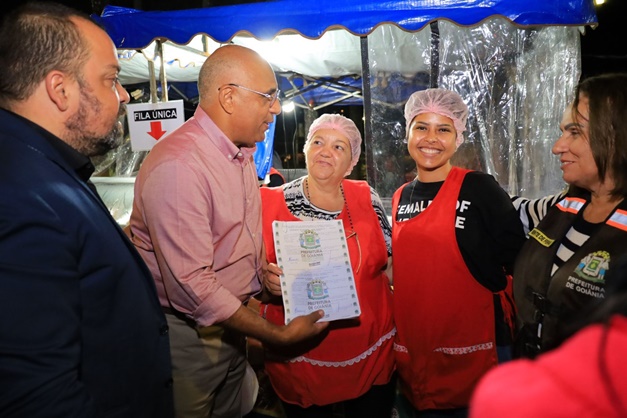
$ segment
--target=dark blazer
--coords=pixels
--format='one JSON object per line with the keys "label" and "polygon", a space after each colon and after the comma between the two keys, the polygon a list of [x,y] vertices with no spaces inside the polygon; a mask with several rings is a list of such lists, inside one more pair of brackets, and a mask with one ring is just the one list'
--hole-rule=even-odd
{"label": "dark blazer", "polygon": [[44,137],[23,120],[0,109],[0,417],[173,417],[168,328],[159,304],[151,274],[134,248],[101,201],[64,161]]}

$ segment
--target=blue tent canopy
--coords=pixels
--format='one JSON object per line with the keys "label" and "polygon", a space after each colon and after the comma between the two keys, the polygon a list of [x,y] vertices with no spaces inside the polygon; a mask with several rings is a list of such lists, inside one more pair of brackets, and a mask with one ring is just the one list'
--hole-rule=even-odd
{"label": "blue tent canopy", "polygon": [[[386,187],[397,188],[398,178],[388,180],[385,175],[400,171],[402,157],[398,151],[404,128],[397,111],[406,97],[405,91],[436,85],[456,89],[467,101],[477,119],[469,142],[474,144],[477,154],[462,155],[469,167],[494,173],[498,181],[513,191],[527,190],[530,197],[541,196],[554,189],[552,178],[546,174],[554,165],[534,155],[547,150],[554,112],[561,112],[579,75],[579,35],[575,28],[555,28],[570,26],[594,26],[597,22],[592,0],[315,0],[276,0],[264,2],[174,11],[148,12],[108,5],[101,16],[93,17],[102,24],[119,49],[138,50],[148,47],[153,41],[186,45],[201,33],[219,43],[227,43],[241,35],[249,35],[260,40],[270,40],[279,35],[298,34],[310,39],[322,40],[335,29],[343,29],[359,37],[357,42],[361,55],[360,69],[363,86],[366,155],[369,182],[387,197]],[[426,51],[420,62],[428,68],[419,68],[417,59],[406,61],[411,70],[405,71],[402,66],[388,70],[372,64],[372,56],[379,64],[402,53],[403,48],[395,49],[393,34],[377,30],[392,24],[408,35],[417,35],[408,48],[413,53]],[[517,164],[531,159],[514,157],[495,165],[491,154],[502,156],[514,149],[538,160],[537,169]],[[305,82],[293,86],[293,97],[311,101],[313,91],[303,91]],[[439,49],[440,37],[451,45],[463,45],[463,49]],[[377,32],[382,32],[383,47],[379,49],[373,47]],[[474,28],[489,27],[485,33],[472,33]],[[535,137],[541,142],[539,146],[527,146]],[[429,39],[420,38],[420,33],[428,33]],[[390,159],[393,169],[386,167]],[[523,175],[535,171],[533,176]]]}
{"label": "blue tent canopy", "polygon": [[118,48],[135,49],[145,47],[156,38],[165,38],[180,44],[186,44],[196,34],[204,33],[218,42],[227,42],[237,33],[247,32],[259,39],[270,39],[281,33],[295,32],[309,38],[318,38],[328,29],[343,28],[356,35],[366,35],[382,23],[392,23],[408,31],[418,31],[430,22],[439,19],[447,19],[463,26],[475,25],[490,17],[501,16],[520,26],[551,25],[589,25],[597,23],[592,0],[472,0],[468,1],[452,0],[397,0],[391,1],[369,0],[320,0],[314,1],[292,0],[278,0],[268,2],[163,12],[147,12],[121,7],[107,6],[102,15],[96,18],[104,26]]}

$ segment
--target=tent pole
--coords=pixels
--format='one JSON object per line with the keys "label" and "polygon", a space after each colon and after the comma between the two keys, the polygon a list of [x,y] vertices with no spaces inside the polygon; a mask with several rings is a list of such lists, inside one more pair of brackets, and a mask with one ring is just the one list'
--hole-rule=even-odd
{"label": "tent pole", "polygon": [[364,111],[364,130],[366,165],[366,180],[376,188],[375,166],[373,156],[372,131],[372,116],[371,95],[371,91],[368,41],[367,36],[360,36],[362,79],[363,111]]}
{"label": "tent pole", "polygon": [[430,52],[431,58],[430,81],[430,88],[437,88],[439,83],[440,53],[440,35],[438,22],[437,20],[430,23],[430,31],[431,29],[430,41],[431,47]]}
{"label": "tent pole", "polygon": [[156,79],[154,71],[155,70],[154,61],[150,59],[147,60],[150,79],[149,77],[150,93],[151,103],[157,103],[158,101]]}
{"label": "tent pole", "polygon": [[167,79],[165,65],[163,50],[163,43],[161,40],[157,40],[157,49],[160,62],[160,84],[162,88],[162,102],[168,102],[168,96]]}

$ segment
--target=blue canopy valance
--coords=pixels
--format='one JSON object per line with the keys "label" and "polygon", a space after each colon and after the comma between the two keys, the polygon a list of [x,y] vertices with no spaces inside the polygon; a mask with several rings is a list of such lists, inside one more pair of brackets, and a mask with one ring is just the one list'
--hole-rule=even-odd
{"label": "blue canopy valance", "polygon": [[270,39],[281,33],[298,33],[309,38],[318,38],[328,29],[343,28],[356,35],[366,35],[381,24],[392,23],[408,31],[418,31],[431,21],[445,19],[462,26],[475,25],[490,17],[501,16],[520,26],[553,25],[593,25],[597,23],[592,0],[478,0],[470,1],[448,0],[397,0],[391,1],[369,0],[279,0],[267,2],[184,10],[156,12],[148,12],[108,5],[101,16],[96,17],[104,26],[118,48],[133,49],[145,47],[157,38],[164,38],[179,44],[185,44],[195,35],[203,33],[218,42],[227,42],[237,33],[248,33],[259,39]]}

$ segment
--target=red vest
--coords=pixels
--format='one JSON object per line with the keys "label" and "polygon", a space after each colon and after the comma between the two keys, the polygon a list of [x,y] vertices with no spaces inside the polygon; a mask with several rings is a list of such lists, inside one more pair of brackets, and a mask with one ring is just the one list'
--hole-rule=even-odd
{"label": "red vest", "polygon": [[456,205],[463,180],[468,171],[453,167],[433,202],[417,216],[405,222],[396,222],[396,213],[403,186],[393,196],[393,219],[394,315],[397,326],[396,359],[404,394],[418,410],[456,408],[468,406],[471,393],[480,377],[497,363],[493,293],[477,282],[469,271],[460,252],[455,236]]}
{"label": "red vest", "polygon": [[[272,353],[268,352],[266,356],[265,369],[276,392],[282,400],[305,407],[316,405],[325,405],[359,397],[370,389],[372,385],[388,384],[394,369],[393,343],[395,330],[392,318],[391,294],[387,277],[383,272],[387,262],[387,250],[377,216],[371,204],[370,188],[366,182],[343,180],[344,193],[357,236],[347,239],[361,310],[360,318],[352,320],[333,321],[330,325],[328,334],[314,346],[292,354],[287,358],[272,360]],[[282,188],[262,188],[263,236],[269,262],[276,262],[274,243],[272,239],[272,220],[300,221],[287,210]],[[284,324],[283,305],[268,304],[261,306],[261,313],[270,321],[277,324]],[[338,219],[342,219],[345,230],[349,235],[351,229],[345,205]]]}

